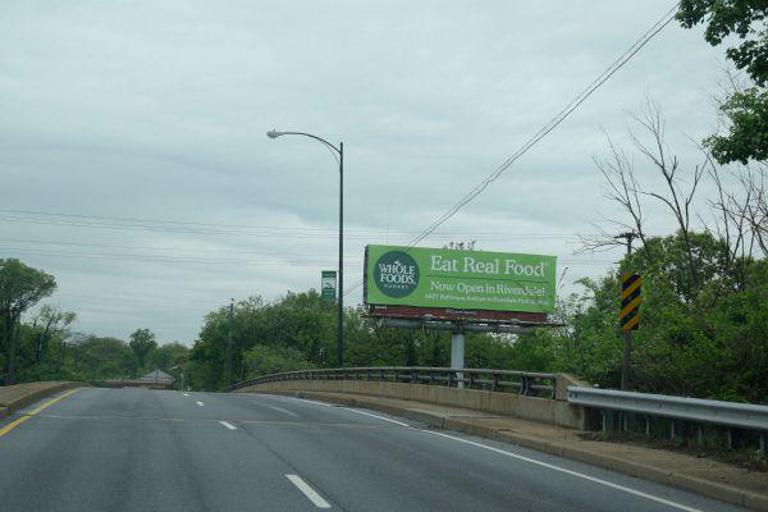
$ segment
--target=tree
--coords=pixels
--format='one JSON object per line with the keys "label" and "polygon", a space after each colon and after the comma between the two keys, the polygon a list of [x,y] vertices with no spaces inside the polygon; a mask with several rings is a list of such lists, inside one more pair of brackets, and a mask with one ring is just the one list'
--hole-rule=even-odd
{"label": "tree", "polygon": [[135,355],[139,372],[145,370],[145,365],[148,361],[148,356],[157,349],[157,343],[155,339],[155,335],[149,329],[144,328],[135,330],[130,336],[129,346]]}
{"label": "tree", "polygon": [[28,266],[16,259],[0,259],[0,326],[2,330],[0,338],[6,348],[7,356],[7,372],[6,383],[13,383],[15,379],[15,363],[18,325],[22,314],[37,303],[43,298],[51,295],[56,288],[55,278],[51,275]]}
{"label": "tree", "polygon": [[768,29],[766,25],[768,6],[764,0],[682,0],[676,17],[686,29],[706,22],[705,40],[713,46],[719,45],[730,36],[735,36],[741,43],[726,50],[726,57],[734,63],[738,69],[744,70],[755,85],[733,93],[720,107],[730,125],[728,135],[713,135],[704,142],[710,147],[714,156],[721,163],[740,162],[745,164],[750,160],[764,161],[768,155],[768,93],[765,88],[768,81]]}
{"label": "tree", "polygon": [[175,368],[181,366],[187,362],[189,355],[189,348],[182,344],[177,342],[174,342],[161,345],[151,353],[151,365],[155,368],[162,370],[166,372],[171,372]]}
{"label": "tree", "polygon": [[74,352],[76,364],[71,365],[72,378],[87,381],[96,381],[112,379],[123,379],[135,372],[135,356],[131,348],[122,340],[110,337],[101,337],[90,335],[75,339],[72,348]]}
{"label": "tree", "polygon": [[69,311],[62,311],[58,306],[45,304],[40,309],[33,321],[33,330],[36,330],[35,337],[35,362],[39,363],[45,358],[48,347],[52,339],[64,336],[64,330],[76,320],[76,313]]}

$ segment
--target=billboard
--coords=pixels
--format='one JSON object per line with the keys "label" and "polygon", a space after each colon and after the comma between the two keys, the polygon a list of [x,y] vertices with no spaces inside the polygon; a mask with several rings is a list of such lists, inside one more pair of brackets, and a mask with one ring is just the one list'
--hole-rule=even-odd
{"label": "billboard", "polygon": [[556,257],[540,255],[425,248],[409,248],[396,246],[370,245],[366,248],[364,302],[369,305],[411,306],[423,308],[451,308],[461,310],[480,310],[510,312],[526,312],[544,314],[553,312],[555,307]]}
{"label": "billboard", "polygon": [[327,271],[321,271],[321,299],[326,302],[336,302],[336,271]]}

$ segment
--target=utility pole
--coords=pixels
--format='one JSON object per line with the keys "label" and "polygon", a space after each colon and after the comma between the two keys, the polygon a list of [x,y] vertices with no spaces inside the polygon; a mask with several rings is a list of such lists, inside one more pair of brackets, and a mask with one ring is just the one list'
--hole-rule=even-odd
{"label": "utility pole", "polygon": [[[631,356],[632,335],[630,331],[624,331],[622,335],[624,343],[623,362],[622,366],[621,389],[625,391],[629,390],[630,384]],[[627,251],[626,256],[629,257],[632,251],[632,245],[634,238],[638,235],[634,232],[630,231],[618,235],[613,238],[618,239],[622,239],[626,240]]]}
{"label": "utility pole", "polygon": [[225,377],[227,386],[232,385],[232,356],[233,334],[234,306],[234,298],[232,298],[230,302],[228,316],[228,334],[225,367]]}

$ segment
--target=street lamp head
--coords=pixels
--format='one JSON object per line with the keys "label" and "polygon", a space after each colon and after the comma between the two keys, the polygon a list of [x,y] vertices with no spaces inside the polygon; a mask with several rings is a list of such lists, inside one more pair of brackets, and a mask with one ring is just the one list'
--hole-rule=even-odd
{"label": "street lamp head", "polygon": [[272,139],[274,139],[285,134],[282,132],[278,131],[274,129],[267,132],[267,136]]}

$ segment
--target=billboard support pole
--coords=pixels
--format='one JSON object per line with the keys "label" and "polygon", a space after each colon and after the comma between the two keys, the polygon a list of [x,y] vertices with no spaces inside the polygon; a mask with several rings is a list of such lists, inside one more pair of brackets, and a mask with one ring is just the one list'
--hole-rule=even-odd
{"label": "billboard support pole", "polygon": [[[457,328],[452,334],[451,353],[451,367],[455,369],[462,369],[465,367],[465,363],[464,359],[466,335],[463,331]],[[458,388],[464,388],[464,376],[463,372],[457,372],[456,375]]]}

